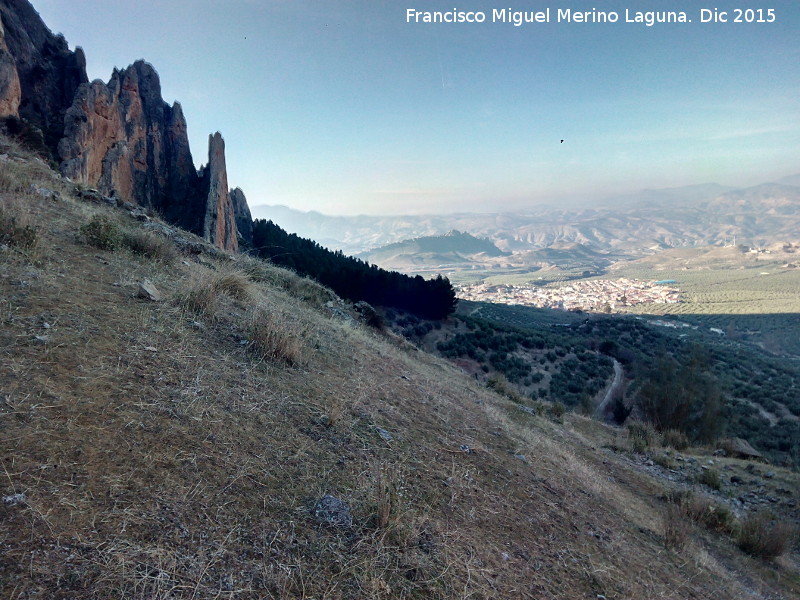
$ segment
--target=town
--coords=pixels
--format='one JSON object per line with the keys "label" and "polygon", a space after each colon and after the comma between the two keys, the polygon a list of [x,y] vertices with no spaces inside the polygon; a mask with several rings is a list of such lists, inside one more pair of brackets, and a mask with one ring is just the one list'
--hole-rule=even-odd
{"label": "town", "polygon": [[682,291],[674,287],[675,280],[645,281],[634,279],[621,278],[614,280],[601,279],[579,280],[556,286],[538,286],[531,284],[522,286],[510,285],[491,285],[486,283],[457,286],[456,291],[459,298],[467,300],[568,310],[580,310],[596,312],[611,312],[626,307],[649,303],[660,304],[680,303]]}

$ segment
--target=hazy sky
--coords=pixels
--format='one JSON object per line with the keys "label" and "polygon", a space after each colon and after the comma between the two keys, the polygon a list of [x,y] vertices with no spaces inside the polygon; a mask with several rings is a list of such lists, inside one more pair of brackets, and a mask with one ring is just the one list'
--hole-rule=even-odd
{"label": "hazy sky", "polygon": [[[49,27],[86,51],[89,77],[108,80],[112,69],[143,58],[158,69],[166,102],[182,102],[195,163],[206,163],[208,134],[218,130],[225,137],[229,182],[244,189],[250,205],[277,204],[332,214],[371,214],[499,210],[581,197],[594,198],[649,187],[667,187],[709,182],[744,186],[800,172],[800,1],[660,0],[527,1],[313,0],[33,0]],[[774,23],[700,23],[700,8],[736,9],[769,7],[774,10]],[[450,11],[484,11],[485,23],[407,23],[407,9]],[[647,25],[626,22],[625,11],[684,10],[692,23]],[[535,12],[551,8],[551,23],[492,23],[492,8]],[[557,22],[558,9],[617,11],[618,23]]]}

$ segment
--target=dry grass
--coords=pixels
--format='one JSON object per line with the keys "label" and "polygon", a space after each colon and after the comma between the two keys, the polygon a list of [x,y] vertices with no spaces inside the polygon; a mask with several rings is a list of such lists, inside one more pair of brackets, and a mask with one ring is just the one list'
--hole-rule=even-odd
{"label": "dry grass", "polygon": [[137,229],[123,234],[123,243],[132,253],[167,264],[172,264],[177,260],[178,254],[173,243],[169,240],[154,233]]}
{"label": "dry grass", "polygon": [[248,337],[249,341],[248,350],[260,360],[265,360],[292,365],[300,363],[302,356],[302,344],[299,331],[288,324],[286,318],[262,309],[255,309],[249,318]]}
{"label": "dry grass", "polygon": [[245,272],[234,270],[223,271],[210,274],[195,274],[192,281],[188,285],[179,295],[179,303],[192,312],[204,316],[215,318],[215,314],[222,296],[226,296],[232,299],[247,303],[253,300],[253,288],[252,281]]}
{"label": "dry grass", "polygon": [[38,241],[38,232],[29,215],[20,209],[17,203],[12,202],[8,200],[4,201],[0,200],[0,244],[4,244],[28,251],[34,249]]}
{"label": "dry grass", "polygon": [[301,276],[288,269],[276,266],[262,260],[247,256],[242,256],[238,258],[239,268],[250,278],[254,281],[283,289],[292,297],[307,303],[316,309],[337,298],[333,291],[310,278]]}
{"label": "dry grass", "polygon": [[678,506],[671,504],[665,508],[663,516],[663,527],[664,545],[668,548],[678,551],[684,550],[688,544],[692,531],[691,521],[687,518],[683,510]]}
{"label": "dry grass", "polygon": [[679,451],[684,451],[689,447],[690,443],[687,435],[681,431],[673,429],[669,429],[662,432],[662,445],[665,447],[671,447]]}

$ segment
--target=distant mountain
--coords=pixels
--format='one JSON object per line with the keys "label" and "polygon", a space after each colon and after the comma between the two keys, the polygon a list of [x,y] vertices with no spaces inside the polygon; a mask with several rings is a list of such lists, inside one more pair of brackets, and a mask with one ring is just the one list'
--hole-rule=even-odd
{"label": "distant mountain", "polygon": [[538,208],[510,213],[479,214],[471,213],[440,215],[381,217],[377,216],[331,217],[316,213],[305,213],[284,207],[256,206],[253,210],[254,216],[272,219],[288,230],[313,239],[328,247],[356,253],[416,238],[444,235],[453,229],[488,239],[501,251],[518,253],[565,244],[579,244],[600,251],[611,251],[643,255],[664,249],[727,244],[736,236],[738,243],[759,245],[796,240],[800,229],[800,186],[783,183],[767,183],[747,188],[736,189],[714,184],[657,190],[645,190],[639,194],[610,199],[594,208],[566,210]]}

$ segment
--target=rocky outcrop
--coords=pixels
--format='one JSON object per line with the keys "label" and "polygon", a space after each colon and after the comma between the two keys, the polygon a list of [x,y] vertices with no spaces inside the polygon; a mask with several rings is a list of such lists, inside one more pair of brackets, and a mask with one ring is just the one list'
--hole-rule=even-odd
{"label": "rocky outcrop", "polygon": [[95,187],[103,194],[159,211],[170,221],[196,232],[201,230],[202,220],[198,214],[201,204],[197,198],[200,193],[199,182],[189,147],[186,124],[180,105],[176,103],[170,106],[163,101],[159,79],[154,67],[143,61],[138,61],[124,70],[115,70],[108,84],[98,80],[80,86],[65,117],[64,136],[58,146],[62,174],[72,179]]}
{"label": "rocky outcrop", "polygon": [[53,35],[27,0],[0,0],[0,116],[18,117],[42,130],[44,143],[60,161],[61,174],[99,190],[102,195],[133,203],[161,213],[167,220],[200,235],[222,249],[237,251],[237,214],[240,229],[248,233],[252,226],[244,194],[237,192],[235,209],[228,188],[223,139],[218,132],[210,137],[208,165],[196,172],[189,145],[186,122],[180,105],[163,102],[159,76],[151,65],[141,60],[123,70],[115,69],[108,83],[98,80],[88,83],[82,49],[70,52],[64,36]]}
{"label": "rocky outcrop", "polygon": [[9,50],[5,40],[5,32],[0,18],[0,117],[14,116],[18,116],[18,111],[21,98],[21,89],[15,61]]}
{"label": "rocky outcrop", "polygon": [[[54,151],[63,132],[63,121],[66,110],[72,103],[77,88],[87,81],[84,52],[79,48],[72,52],[63,36],[53,34],[42,21],[38,14],[27,0],[0,0],[0,15],[4,32],[4,43],[8,55],[0,58],[0,86],[10,90],[5,94],[8,108],[14,108],[14,79],[10,58],[13,64],[20,90],[16,113],[7,111],[6,115],[18,116],[42,130],[45,142],[50,150]],[[10,76],[10,81],[5,80],[5,76]]]}
{"label": "rocky outcrop", "polygon": [[230,195],[236,220],[236,225],[240,241],[240,245],[251,246],[253,241],[253,226],[252,217],[243,191],[238,187],[230,191]]}
{"label": "rocky outcrop", "polygon": [[205,193],[205,205],[202,234],[203,238],[222,248],[233,251],[238,251],[236,218],[228,189],[224,141],[220,133],[216,133],[209,136],[209,163],[200,170],[201,182],[201,188]]}

